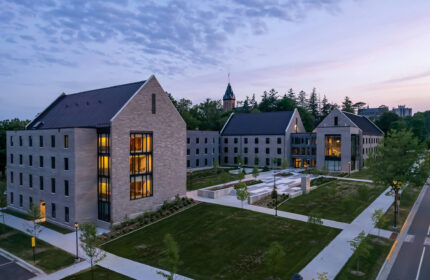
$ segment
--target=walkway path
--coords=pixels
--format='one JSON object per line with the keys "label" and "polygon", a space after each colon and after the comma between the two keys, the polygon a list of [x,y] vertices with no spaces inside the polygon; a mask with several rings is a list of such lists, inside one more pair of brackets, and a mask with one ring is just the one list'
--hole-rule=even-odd
{"label": "walkway path", "polygon": [[[160,275],[156,272],[162,270],[160,269],[117,256],[106,252],[106,258],[101,261],[98,265],[135,279],[151,279],[160,280],[165,279]],[[76,240],[75,233],[63,234],[45,227],[40,227],[43,229],[39,236],[40,239],[74,255],[76,254]],[[61,279],[80,271],[89,267],[88,261],[84,261],[51,274],[42,278],[37,277],[33,279]],[[5,223],[9,226],[21,231],[26,232],[26,229],[31,225],[31,221],[28,221],[9,214],[5,214]],[[79,257],[88,260],[88,258],[79,246]],[[181,280],[185,280],[190,278],[178,275],[175,279]],[[103,231],[101,228],[99,231]]]}

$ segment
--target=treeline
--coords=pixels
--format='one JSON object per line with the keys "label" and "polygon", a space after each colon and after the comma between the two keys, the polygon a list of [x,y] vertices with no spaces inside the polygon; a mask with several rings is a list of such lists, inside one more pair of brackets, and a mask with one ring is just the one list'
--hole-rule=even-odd
{"label": "treeline", "polygon": [[412,117],[400,117],[393,112],[387,112],[383,113],[379,119],[375,121],[376,125],[387,134],[391,130],[402,130],[404,129],[409,130],[421,141],[426,143],[428,148],[430,148],[430,111],[426,111],[424,112],[419,112],[415,113]]}
{"label": "treeline", "polygon": [[[311,132],[317,124],[335,108],[341,108],[341,110],[353,113],[357,109],[364,107],[365,103],[361,102],[353,103],[349,97],[346,96],[340,107],[338,104],[329,102],[325,95],[321,98],[314,87],[308,97],[306,92],[302,90],[296,94],[292,89],[282,95],[274,89],[268,91],[264,91],[261,97],[261,101],[258,103],[254,93],[251,97],[247,96],[243,101],[237,101],[237,105],[234,111],[236,113],[252,113],[282,111],[291,111],[297,108],[299,112],[306,130]],[[231,113],[232,112],[223,112],[222,100],[207,99],[203,102],[199,104],[193,105],[191,100],[185,99],[175,100],[172,95],[168,93],[173,103],[187,124],[187,129],[214,130],[220,130]]]}

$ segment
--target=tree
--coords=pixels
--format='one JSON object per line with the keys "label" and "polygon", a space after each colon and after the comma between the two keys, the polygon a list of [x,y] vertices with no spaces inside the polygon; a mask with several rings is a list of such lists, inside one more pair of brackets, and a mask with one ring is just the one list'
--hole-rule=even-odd
{"label": "tree", "polygon": [[37,239],[39,235],[42,230],[40,225],[39,222],[41,218],[40,208],[39,205],[31,203],[30,207],[27,213],[31,221],[32,222],[30,227],[26,230],[29,234]]}
{"label": "tree", "polygon": [[281,244],[275,241],[276,242],[272,242],[270,246],[267,251],[266,251],[264,256],[265,264],[268,270],[275,276],[279,276],[283,267],[285,263],[285,258],[286,254]]}
{"label": "tree", "polygon": [[[386,222],[385,221],[384,213],[383,209],[376,209],[372,215],[372,221],[375,228],[377,228],[378,224]],[[380,230],[378,227],[378,237],[380,234]]]}
{"label": "tree", "polygon": [[324,96],[322,101],[321,112],[321,116],[324,118],[331,112],[332,108],[333,107],[329,104],[327,99],[325,95]]}
{"label": "tree", "polygon": [[241,205],[243,209],[243,203],[249,196],[249,194],[246,183],[240,182],[234,186],[235,192],[236,190],[236,195],[237,199],[241,201]]}
{"label": "tree", "polygon": [[213,163],[213,168],[215,172],[215,174],[218,174],[219,163],[218,159],[215,159]]}
{"label": "tree", "polygon": [[367,160],[367,165],[369,169],[369,173],[371,177],[376,183],[387,186],[391,186],[391,189],[394,194],[394,227],[397,228],[397,219],[399,208],[399,190],[404,186],[410,184],[419,185],[424,184],[425,180],[429,173],[427,168],[429,160],[428,154],[425,149],[425,145],[418,140],[410,131],[403,130],[399,131],[394,130],[388,133],[380,145],[376,148],[375,152],[371,154]]}
{"label": "tree", "polygon": [[282,159],[281,168],[283,169],[287,169],[288,167],[288,162],[286,158],[284,158]]}
{"label": "tree", "polygon": [[31,121],[27,120],[21,120],[17,118],[13,119],[0,121],[0,165],[1,179],[5,179],[6,156],[6,131],[11,130],[20,130],[25,129],[25,126]]}
{"label": "tree", "polygon": [[352,250],[356,252],[355,253],[357,257],[357,271],[359,271],[359,261],[361,257],[365,257],[369,255],[371,246],[368,242],[365,241],[366,236],[364,231],[361,231],[359,235],[349,242]]}
{"label": "tree", "polygon": [[315,119],[318,119],[319,115],[318,106],[318,98],[316,93],[316,89],[314,87],[312,92],[309,97],[308,106],[309,112],[313,115]]}
{"label": "tree", "polygon": [[277,101],[276,106],[276,111],[292,111],[297,107],[296,102],[292,99],[284,95],[282,98]]}
{"label": "tree", "polygon": [[294,92],[292,88],[291,87],[288,91],[288,93],[287,97],[292,100],[296,102],[296,97]]}
{"label": "tree", "polygon": [[257,166],[254,166],[252,171],[252,175],[254,178],[255,180],[259,175],[259,171]]}
{"label": "tree", "polygon": [[90,260],[91,272],[92,280],[94,277],[93,266],[99,262],[106,257],[105,253],[97,247],[97,229],[95,223],[84,223],[86,224],[79,225],[79,227],[81,234],[79,238],[81,242],[81,247]]}
{"label": "tree", "polygon": [[297,109],[301,117],[302,122],[304,127],[306,131],[311,131],[314,129],[315,123],[315,119],[312,114],[309,113],[306,108],[301,107],[297,107]]}
{"label": "tree", "polygon": [[353,108],[356,109],[357,109],[357,111],[365,106],[367,104],[364,102],[359,101],[361,102],[357,102],[352,105]]}
{"label": "tree", "polygon": [[342,111],[352,113],[354,113],[354,106],[353,108],[352,102],[348,96],[347,95],[342,103]]}
{"label": "tree", "polygon": [[299,92],[297,99],[297,105],[305,109],[309,106],[306,105],[308,104],[307,101],[306,92],[304,92],[303,90]]}
{"label": "tree", "polygon": [[170,271],[168,273],[163,272],[161,271],[156,272],[161,275],[165,278],[169,280],[173,280],[176,273],[177,273],[178,267],[181,264],[180,259],[179,253],[179,249],[177,244],[171,235],[172,234],[166,234],[164,237],[164,242],[166,249],[165,253],[165,257],[160,260],[160,264],[162,267],[166,267],[166,270]]}
{"label": "tree", "polygon": [[264,92],[262,96],[262,99],[258,107],[259,107],[259,110],[263,112],[271,112],[276,111],[277,102],[278,98],[278,93],[275,89],[271,89],[269,92],[265,91]]}
{"label": "tree", "polygon": [[375,123],[384,133],[388,133],[388,131],[392,128],[392,124],[397,121],[399,121],[400,117],[396,114],[392,112],[384,112]]}

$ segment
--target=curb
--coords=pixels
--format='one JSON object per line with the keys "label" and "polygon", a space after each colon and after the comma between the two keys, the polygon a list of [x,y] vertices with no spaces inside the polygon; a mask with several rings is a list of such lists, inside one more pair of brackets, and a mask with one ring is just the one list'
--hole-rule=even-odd
{"label": "curb", "polygon": [[42,271],[42,270],[14,255],[0,248],[0,255],[1,255],[13,261],[20,266],[36,275],[37,276],[46,276],[46,273]]}
{"label": "curb", "polygon": [[397,257],[404,241],[406,237],[413,220],[420,205],[423,199],[424,195],[427,191],[429,187],[426,183],[421,191],[410,212],[409,213],[407,218],[401,229],[401,230],[390,251],[375,280],[386,280]]}

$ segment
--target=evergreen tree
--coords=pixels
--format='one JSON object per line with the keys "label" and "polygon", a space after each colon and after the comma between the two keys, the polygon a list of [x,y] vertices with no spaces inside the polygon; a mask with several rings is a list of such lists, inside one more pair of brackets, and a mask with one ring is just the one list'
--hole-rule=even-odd
{"label": "evergreen tree", "polygon": [[277,97],[278,92],[274,89],[271,89],[269,92],[265,91],[264,92],[262,96],[262,99],[258,107],[259,107],[259,110],[263,112],[271,112],[276,111],[276,107],[278,99],[278,95]]}
{"label": "evergreen tree", "polygon": [[324,119],[331,111],[332,109],[332,106],[329,104],[327,99],[325,95],[324,96],[322,100],[321,113],[321,114]]}
{"label": "evergreen tree", "polygon": [[250,101],[250,105],[252,109],[250,110],[256,109],[258,108],[258,104],[255,97],[255,93],[254,92]]}
{"label": "evergreen tree", "polygon": [[317,97],[316,90],[314,87],[313,90],[310,96],[308,103],[308,108],[310,112],[314,117],[316,119],[317,119],[319,115],[318,108],[318,101]]}
{"label": "evergreen tree", "polygon": [[296,97],[294,92],[292,88],[291,87],[288,91],[288,93],[287,97],[291,99],[292,100],[296,101]]}
{"label": "evergreen tree", "polygon": [[356,112],[354,110],[353,104],[351,100],[347,95],[342,103],[342,111],[352,113]]}
{"label": "evergreen tree", "polygon": [[307,101],[306,94],[302,89],[299,94],[297,100],[297,105],[303,108],[307,109],[308,106],[306,105],[308,104]]}

